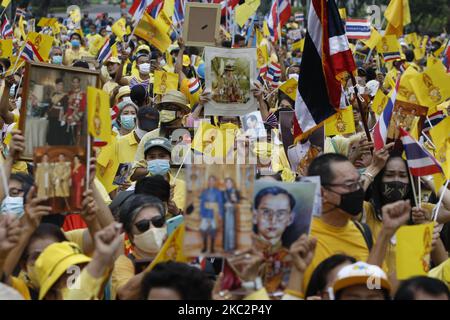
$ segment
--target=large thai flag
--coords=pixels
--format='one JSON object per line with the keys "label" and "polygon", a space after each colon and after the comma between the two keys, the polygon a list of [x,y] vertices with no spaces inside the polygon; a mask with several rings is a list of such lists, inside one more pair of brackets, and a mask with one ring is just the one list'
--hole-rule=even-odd
{"label": "large thai flag", "polygon": [[44,61],[42,57],[40,55],[38,51],[34,45],[29,41],[27,41],[25,46],[23,50],[22,49],[21,58],[22,58],[27,61],[33,61],[42,62]]}
{"label": "large thai flag", "polygon": [[341,81],[345,74],[355,73],[356,67],[338,10],[334,0],[312,0],[309,13],[307,31],[305,39],[303,55],[301,63],[301,71],[299,75],[297,96],[295,106],[295,110],[302,134],[322,124],[324,120],[335,114],[341,107],[345,108],[345,101]]}
{"label": "large thai flag", "polygon": [[397,79],[395,88],[391,96],[388,100],[386,105],[379,119],[374,128],[373,135],[375,149],[378,150],[382,148],[386,145],[387,136],[388,134],[389,124],[391,120],[395,103],[400,81],[401,74]]}
{"label": "large thai flag", "polygon": [[152,2],[152,0],[135,0],[129,10],[129,13],[132,15],[133,19],[135,25],[137,25],[141,19],[146,9]]}
{"label": "large thai flag", "polygon": [[13,35],[13,30],[10,24],[8,19],[7,19],[6,15],[5,15],[2,22],[1,27],[1,34],[4,39],[5,39],[10,36]]}
{"label": "large thai flag", "polygon": [[287,23],[291,15],[291,6],[288,0],[273,0],[271,6],[268,16],[266,17],[267,21],[268,28],[271,35],[271,40],[276,42],[279,37],[278,30],[279,26],[280,28]]}
{"label": "large thai flag", "polygon": [[442,169],[438,161],[424,148],[415,140],[402,128],[399,128],[401,138],[406,156],[409,169],[412,175],[417,177],[441,173]]}
{"label": "large thai flag", "polygon": [[369,20],[367,19],[352,19],[350,18],[346,20],[346,34],[349,40],[350,39],[369,39],[371,35],[371,25]]}

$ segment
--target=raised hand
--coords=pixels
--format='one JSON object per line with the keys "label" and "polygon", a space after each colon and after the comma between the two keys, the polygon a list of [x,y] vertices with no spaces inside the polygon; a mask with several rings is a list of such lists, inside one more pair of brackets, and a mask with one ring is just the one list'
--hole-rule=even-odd
{"label": "raised hand", "polygon": [[17,245],[19,241],[22,228],[19,219],[14,216],[10,215],[0,215],[0,258],[5,258],[12,249]]}
{"label": "raised hand", "polygon": [[317,238],[310,238],[305,234],[304,234],[294,242],[290,247],[289,252],[293,260],[293,265],[299,272],[304,273],[309,265],[310,265],[313,259],[317,242]]}
{"label": "raised hand", "polygon": [[52,206],[42,205],[49,198],[39,197],[34,198],[36,191],[36,187],[34,186],[30,188],[30,189],[27,195],[24,208],[25,212],[23,219],[24,227],[30,231],[34,231],[40,223],[43,216],[49,215],[52,209]]}
{"label": "raised hand", "polygon": [[397,230],[408,221],[411,210],[410,200],[401,200],[396,202],[386,205],[382,207],[382,215],[383,227],[390,235],[394,235]]}
{"label": "raised hand", "polygon": [[25,149],[25,139],[20,130],[14,130],[10,133],[12,134],[11,142],[9,148],[9,157],[13,160],[18,160],[22,155]]}

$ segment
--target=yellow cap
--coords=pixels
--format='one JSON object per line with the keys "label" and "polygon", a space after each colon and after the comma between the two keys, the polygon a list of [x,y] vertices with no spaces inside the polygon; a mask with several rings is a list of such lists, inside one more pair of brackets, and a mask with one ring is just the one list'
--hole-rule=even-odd
{"label": "yellow cap", "polygon": [[190,66],[191,62],[191,60],[189,56],[187,55],[183,55],[183,66],[185,67]]}
{"label": "yellow cap", "polygon": [[116,56],[111,56],[110,58],[104,61],[105,66],[108,63],[112,63],[121,64],[121,63],[120,59]]}
{"label": "yellow cap", "polygon": [[143,51],[148,51],[146,52],[151,53],[151,50],[149,46],[145,44],[141,44],[143,45],[138,46],[135,52],[138,53],[136,52]]}
{"label": "yellow cap", "polygon": [[39,300],[43,299],[51,288],[70,267],[76,265],[90,262],[91,258],[83,254],[76,243],[64,241],[64,242],[53,243],[44,250],[39,256],[35,263],[35,271],[40,288],[39,295]]}

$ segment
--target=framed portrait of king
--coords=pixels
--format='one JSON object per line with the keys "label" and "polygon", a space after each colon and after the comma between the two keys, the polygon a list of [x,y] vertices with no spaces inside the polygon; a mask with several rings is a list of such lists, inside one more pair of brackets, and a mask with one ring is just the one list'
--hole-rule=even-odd
{"label": "framed portrait of king", "polygon": [[22,103],[20,113],[19,128],[25,137],[26,145],[22,160],[32,161],[36,148],[47,147],[69,147],[74,146],[86,149],[88,132],[87,123],[87,86],[97,87],[99,83],[99,72],[86,69],[52,65],[43,63],[27,62],[22,95]]}

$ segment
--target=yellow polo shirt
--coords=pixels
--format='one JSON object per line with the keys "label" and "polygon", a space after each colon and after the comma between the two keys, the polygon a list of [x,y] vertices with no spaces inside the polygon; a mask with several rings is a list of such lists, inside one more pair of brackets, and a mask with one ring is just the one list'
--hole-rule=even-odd
{"label": "yellow polo shirt", "polygon": [[134,160],[138,147],[139,142],[137,140],[135,136],[135,131],[134,130],[129,133],[129,134],[122,136],[118,137],[117,142],[117,154],[119,162],[120,163],[132,163]]}
{"label": "yellow polo shirt", "polygon": [[369,251],[363,236],[362,234],[353,222],[350,219],[345,227],[337,227],[326,224],[321,218],[313,218],[311,226],[311,237],[317,237],[317,244],[314,257],[312,262],[307,269],[304,275],[303,288],[303,292],[305,292],[311,278],[312,273],[321,262],[333,255],[338,254],[345,254],[353,257],[359,261],[367,261],[369,255]]}
{"label": "yellow polo shirt", "polygon": [[447,285],[450,289],[450,258],[445,261],[436,267],[429,271],[428,276],[434,278],[438,279],[442,281],[447,284]]}

